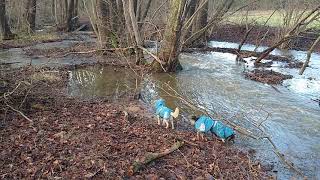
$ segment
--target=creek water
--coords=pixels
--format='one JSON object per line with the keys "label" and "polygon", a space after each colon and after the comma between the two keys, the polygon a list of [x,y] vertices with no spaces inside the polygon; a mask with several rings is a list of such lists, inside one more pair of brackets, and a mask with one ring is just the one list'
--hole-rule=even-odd
{"label": "creek water", "polygon": [[[211,53],[185,53],[180,55],[180,61],[184,69],[180,72],[172,74],[151,74],[141,82],[143,100],[149,105],[158,97],[164,98],[172,108],[179,106],[182,110],[182,117],[178,124],[183,126],[179,128],[192,127],[187,123],[186,116],[196,112],[179,100],[168,96],[159,88],[158,84],[169,82],[170,86],[180,94],[189,99],[197,106],[205,109],[212,114],[219,114],[222,118],[227,118],[237,124],[248,129],[257,134],[262,133],[252,126],[252,122],[261,122],[270,114],[266,122],[262,125],[264,130],[272,139],[280,151],[288,159],[306,175],[313,178],[320,178],[320,108],[318,104],[310,99],[320,98],[320,55],[315,52],[312,56],[311,63],[303,76],[298,76],[298,69],[290,69],[283,67],[281,63],[275,63],[270,69],[287,74],[293,75],[293,79],[284,81],[284,85],[276,86],[277,91],[271,86],[243,78],[243,72],[251,68],[251,61],[249,57],[246,63],[237,63],[235,55],[227,53],[209,52]],[[134,89],[136,85],[134,74],[128,69],[116,69],[112,67],[97,66],[88,68],[78,69],[70,72],[68,92],[71,96],[92,97],[117,96],[127,90]],[[246,149],[254,149],[256,158],[266,163],[275,165],[274,170],[278,171],[277,175],[279,179],[286,179],[296,175],[285,166],[274,153],[271,145],[266,140],[254,140],[242,135],[238,134],[234,146]],[[279,53],[283,55],[289,55],[299,60],[304,60],[307,52],[295,51],[284,52],[277,50],[272,53]],[[19,49],[8,52],[0,52],[0,61],[10,62],[13,56],[18,57],[15,52]],[[220,42],[209,42],[212,47],[232,47],[234,43]],[[253,45],[245,45],[243,49],[252,50]],[[8,53],[12,53],[11,57]]]}

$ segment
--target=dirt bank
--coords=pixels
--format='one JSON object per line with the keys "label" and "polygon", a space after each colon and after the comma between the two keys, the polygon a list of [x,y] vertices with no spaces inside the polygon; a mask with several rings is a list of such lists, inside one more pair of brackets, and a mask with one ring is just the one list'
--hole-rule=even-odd
{"label": "dirt bank", "polygon": [[[245,25],[235,25],[228,24],[221,26],[217,27],[216,31],[209,37],[210,40],[231,42],[240,43],[245,35],[246,33],[246,29]],[[245,43],[254,44],[256,44],[262,39],[261,45],[266,46],[271,46],[277,39],[277,32],[280,30],[274,27],[257,26],[253,28],[253,29],[249,35]],[[300,37],[294,39],[292,44],[291,49],[299,50],[303,50],[305,51],[309,49],[317,37],[316,33],[312,33],[306,34],[306,33],[299,36]],[[320,44],[318,44],[315,49],[315,51],[320,52]]]}
{"label": "dirt bank", "polygon": [[[171,179],[210,179],[214,178],[225,179],[261,179],[270,178],[266,172],[266,167],[252,160],[249,154],[215,140],[204,142],[193,142],[194,132],[174,131],[166,129],[157,125],[149,110],[131,95],[113,102],[108,99],[84,100],[66,96],[68,75],[67,70],[62,68],[56,69],[43,68],[39,69],[27,68],[11,70],[3,68],[1,72],[0,81],[1,108],[0,113],[0,177],[4,179],[19,178],[31,179],[36,178],[90,178],[103,179],[107,178],[116,179],[130,178],[135,179],[156,179],[160,178]],[[164,157],[149,164],[132,176],[128,176],[129,168],[136,159],[142,157],[148,152],[161,152],[171,147],[179,138],[194,145],[186,144],[178,150]]]}

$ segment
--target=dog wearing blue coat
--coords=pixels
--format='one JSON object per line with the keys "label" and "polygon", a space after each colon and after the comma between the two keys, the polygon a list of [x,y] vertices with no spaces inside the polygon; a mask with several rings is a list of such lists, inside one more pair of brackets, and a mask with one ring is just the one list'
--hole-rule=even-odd
{"label": "dog wearing blue coat", "polygon": [[204,136],[204,134],[210,132],[214,134],[221,140],[224,142],[228,142],[234,140],[235,136],[234,130],[220,122],[222,121],[215,120],[207,116],[202,116],[198,117],[194,116],[191,116],[191,124],[193,124],[197,132],[197,140],[200,140],[199,135],[201,135],[201,140],[205,139]]}
{"label": "dog wearing blue coat", "polygon": [[173,120],[177,118],[179,114],[179,108],[176,108],[175,111],[174,111],[166,106],[165,101],[163,99],[159,99],[155,101],[155,106],[156,114],[158,122],[158,125],[161,125],[161,120],[166,126],[166,128],[169,128],[169,120],[171,123],[172,129],[174,129],[174,124]]}

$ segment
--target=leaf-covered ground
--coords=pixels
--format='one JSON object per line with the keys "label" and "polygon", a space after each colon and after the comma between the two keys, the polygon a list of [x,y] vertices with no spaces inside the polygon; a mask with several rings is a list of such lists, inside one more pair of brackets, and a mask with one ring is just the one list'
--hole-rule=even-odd
{"label": "leaf-covered ground", "polygon": [[[215,178],[224,179],[265,179],[270,178],[262,165],[252,160],[247,152],[240,151],[231,145],[226,145],[216,140],[201,142],[193,141],[195,133],[188,131],[175,131],[158,126],[151,113],[143,104],[129,96],[115,103],[107,100],[83,100],[65,96],[67,73],[63,70],[29,70],[9,71],[1,73],[0,80],[2,84],[0,91],[1,98],[0,123],[0,179],[31,179],[46,178],[81,179],[85,178],[104,179],[157,179],[161,178],[170,179],[211,179]],[[178,139],[187,141],[183,147],[176,151],[147,165],[137,173],[132,176],[128,176],[128,171],[134,160],[142,157],[148,152],[161,152],[171,147]],[[7,104],[22,112],[33,121],[32,123],[15,111],[9,108]],[[16,87],[23,80],[29,83]],[[54,72],[54,75],[41,75]],[[21,102],[26,105],[20,106]],[[193,143],[197,145],[189,145]]]}

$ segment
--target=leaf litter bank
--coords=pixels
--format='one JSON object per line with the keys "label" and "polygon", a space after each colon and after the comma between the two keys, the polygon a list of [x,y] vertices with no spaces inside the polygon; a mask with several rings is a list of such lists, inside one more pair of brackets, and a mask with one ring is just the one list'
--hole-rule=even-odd
{"label": "leaf litter bank", "polygon": [[[0,102],[0,175],[1,179],[22,178],[90,178],[103,179],[107,178],[118,179],[128,178],[133,179],[156,179],[160,178],[185,179],[210,179],[214,178],[225,179],[269,179],[272,167],[262,165],[258,162],[253,160],[248,152],[241,151],[230,145],[226,145],[214,139],[206,142],[192,141],[196,133],[182,130],[175,131],[158,126],[149,108],[133,98],[133,94],[129,94],[115,102],[107,98],[84,100],[74,97],[67,96],[68,68],[42,68],[38,69],[28,67],[17,69],[10,69],[2,68],[0,76]],[[159,153],[164,152],[181,140],[192,143],[186,143],[179,149],[145,165],[136,174],[129,173],[134,161],[141,159],[150,152]],[[29,118],[32,122],[28,121],[22,114]]]}

